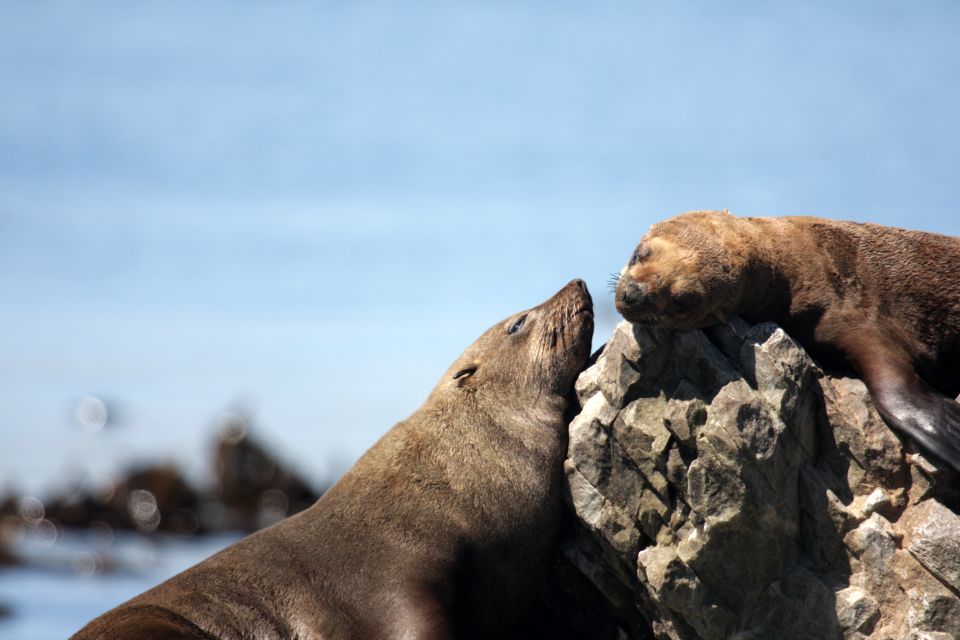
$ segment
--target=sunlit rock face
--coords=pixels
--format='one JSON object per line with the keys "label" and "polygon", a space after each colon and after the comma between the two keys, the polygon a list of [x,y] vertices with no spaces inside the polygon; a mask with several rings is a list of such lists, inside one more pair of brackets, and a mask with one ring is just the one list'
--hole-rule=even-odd
{"label": "sunlit rock face", "polygon": [[771,323],[751,326],[737,320],[709,331],[673,332],[618,325],[597,362],[581,375],[576,388],[583,411],[570,424],[569,458],[566,462],[567,495],[574,522],[561,544],[557,564],[585,579],[582,592],[601,605],[608,628],[596,638],[654,638],[677,640],[780,639],[960,639],[960,479],[944,465],[910,452],[912,443],[900,441],[879,418],[861,381],[825,376],[787,334]]}

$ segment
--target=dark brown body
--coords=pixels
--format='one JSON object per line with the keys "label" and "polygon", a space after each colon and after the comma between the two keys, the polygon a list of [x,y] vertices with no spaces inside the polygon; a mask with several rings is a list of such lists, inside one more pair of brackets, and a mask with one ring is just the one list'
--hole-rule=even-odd
{"label": "dark brown body", "polygon": [[828,369],[855,372],[864,379],[882,416],[893,427],[910,436],[960,471],[960,406],[953,399],[960,391],[960,238],[879,226],[806,217],[764,218],[737,218],[724,212],[692,212],[655,224],[643,239],[618,282],[616,303],[624,317],[634,322],[681,328],[701,328],[738,314],[753,322],[768,320],[778,323]]}
{"label": "dark brown body", "polygon": [[545,303],[491,328],[457,360],[418,411],[388,432],[354,467],[310,509],[249,537],[97,619],[73,637],[77,640],[204,638],[239,639],[493,638],[501,635],[538,593],[554,543],[561,506],[562,462],[566,448],[565,398],[588,359],[593,326],[591,300],[582,281],[574,281]]}

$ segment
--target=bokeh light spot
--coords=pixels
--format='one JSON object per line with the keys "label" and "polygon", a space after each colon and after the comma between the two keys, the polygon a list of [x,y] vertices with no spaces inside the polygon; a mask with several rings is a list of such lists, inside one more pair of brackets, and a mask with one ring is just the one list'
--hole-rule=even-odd
{"label": "bokeh light spot", "polygon": [[74,417],[78,425],[85,430],[91,432],[99,432],[107,424],[108,418],[108,413],[106,405],[101,399],[94,396],[89,395],[81,397],[78,401],[74,409]]}

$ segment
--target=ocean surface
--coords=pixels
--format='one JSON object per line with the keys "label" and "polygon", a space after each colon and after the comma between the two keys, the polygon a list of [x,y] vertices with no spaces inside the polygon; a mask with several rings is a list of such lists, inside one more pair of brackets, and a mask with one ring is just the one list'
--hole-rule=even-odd
{"label": "ocean surface", "polygon": [[[137,461],[170,461],[199,483],[211,481],[210,446],[225,414],[241,412],[272,451],[320,487],[336,477],[389,427],[416,409],[452,360],[486,328],[507,315],[538,303],[576,276],[589,282],[598,310],[597,347],[618,321],[605,281],[620,269],[649,223],[684,210],[725,207],[741,215],[822,215],[960,235],[960,4],[947,0],[908,4],[891,0],[739,2],[343,1],[157,0],[125,4],[114,0],[12,0],[0,6],[0,492],[45,498],[76,484],[103,482]],[[81,622],[212,549],[175,542],[157,548],[154,567],[115,575],[44,569],[0,571],[0,601],[14,607],[0,638],[62,638]]]}
{"label": "ocean surface", "polygon": [[29,535],[15,544],[13,549],[30,562],[29,567],[0,570],[0,604],[5,614],[0,620],[0,638],[7,640],[50,640],[65,639],[97,615],[121,603],[211,555],[239,538],[235,535],[188,538],[172,536],[143,537],[132,533],[105,540],[95,534],[74,533],[52,539],[43,535]]}

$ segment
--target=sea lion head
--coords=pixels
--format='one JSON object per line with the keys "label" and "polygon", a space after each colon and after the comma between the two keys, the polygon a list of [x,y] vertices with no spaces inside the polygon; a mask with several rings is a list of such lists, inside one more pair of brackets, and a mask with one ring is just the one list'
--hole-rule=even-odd
{"label": "sea lion head", "polygon": [[576,278],[547,300],[539,305],[512,315],[490,328],[465,351],[448,370],[439,386],[443,390],[471,394],[479,398],[491,398],[498,404],[518,402],[526,408],[533,407],[540,399],[554,399],[569,395],[578,374],[584,369],[589,358],[594,324],[592,300],[585,283]]}
{"label": "sea lion head", "polygon": [[737,293],[738,255],[731,251],[728,239],[731,217],[727,212],[689,212],[653,225],[639,243],[617,281],[614,301],[618,310],[627,320],[639,324],[680,329],[700,328],[725,321]]}

